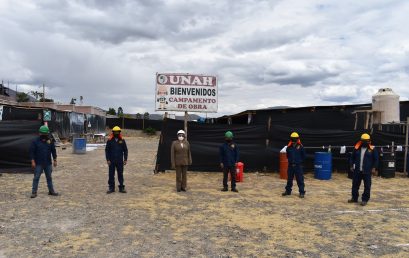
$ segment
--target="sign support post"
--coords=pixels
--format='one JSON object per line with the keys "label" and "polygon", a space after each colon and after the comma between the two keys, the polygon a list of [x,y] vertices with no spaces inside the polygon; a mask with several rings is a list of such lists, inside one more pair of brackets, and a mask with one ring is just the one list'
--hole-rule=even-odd
{"label": "sign support post", "polygon": [[184,118],[184,126],[185,136],[187,140],[188,129],[188,125],[187,127],[188,123],[188,113],[189,112],[185,111]]}

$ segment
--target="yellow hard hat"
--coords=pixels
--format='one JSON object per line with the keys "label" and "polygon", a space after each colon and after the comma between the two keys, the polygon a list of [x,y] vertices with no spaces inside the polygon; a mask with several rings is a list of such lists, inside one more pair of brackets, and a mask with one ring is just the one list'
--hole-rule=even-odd
{"label": "yellow hard hat", "polygon": [[290,137],[293,138],[299,138],[299,134],[296,132],[292,132],[294,133],[291,133]]}
{"label": "yellow hard hat", "polygon": [[119,126],[115,126],[112,130],[113,132],[120,131],[121,131],[121,128]]}
{"label": "yellow hard hat", "polygon": [[370,135],[366,133],[365,133],[361,135],[361,140],[370,140]]}

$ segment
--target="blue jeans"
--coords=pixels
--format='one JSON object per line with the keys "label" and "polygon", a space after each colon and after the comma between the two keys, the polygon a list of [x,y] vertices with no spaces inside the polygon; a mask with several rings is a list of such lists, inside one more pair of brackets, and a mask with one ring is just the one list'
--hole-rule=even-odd
{"label": "blue jeans", "polygon": [[46,176],[48,189],[51,192],[55,191],[54,190],[52,180],[52,175],[51,177],[52,171],[52,165],[43,166],[41,165],[36,165],[34,172],[34,177],[32,187],[32,192],[35,193],[37,192],[38,187],[40,178],[43,170]]}
{"label": "blue jeans", "polygon": [[303,172],[301,165],[297,164],[289,164],[288,169],[288,177],[287,184],[285,188],[287,193],[290,194],[291,194],[292,190],[294,175],[296,178],[297,184],[299,189],[299,193],[301,194],[305,194],[305,188]]}

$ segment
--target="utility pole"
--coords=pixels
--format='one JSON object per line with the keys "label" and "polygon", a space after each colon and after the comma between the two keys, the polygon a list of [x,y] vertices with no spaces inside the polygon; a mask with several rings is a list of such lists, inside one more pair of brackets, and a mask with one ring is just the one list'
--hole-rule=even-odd
{"label": "utility pole", "polygon": [[[405,145],[405,149],[404,166],[404,173],[406,173],[408,169],[407,170],[408,166],[407,162],[408,160],[408,144],[409,128],[409,117],[407,117],[406,126],[406,130]],[[409,174],[408,175],[409,177]]]}
{"label": "utility pole", "polygon": [[45,106],[45,85],[43,82],[43,102],[42,105],[44,109]]}

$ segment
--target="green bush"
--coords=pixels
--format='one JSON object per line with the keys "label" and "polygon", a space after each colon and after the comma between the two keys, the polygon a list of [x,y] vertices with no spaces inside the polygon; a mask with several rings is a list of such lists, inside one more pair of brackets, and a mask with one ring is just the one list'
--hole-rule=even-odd
{"label": "green bush", "polygon": [[149,127],[147,128],[146,128],[142,131],[145,131],[143,132],[149,135],[155,135],[156,134],[156,130],[154,128],[150,127]]}

